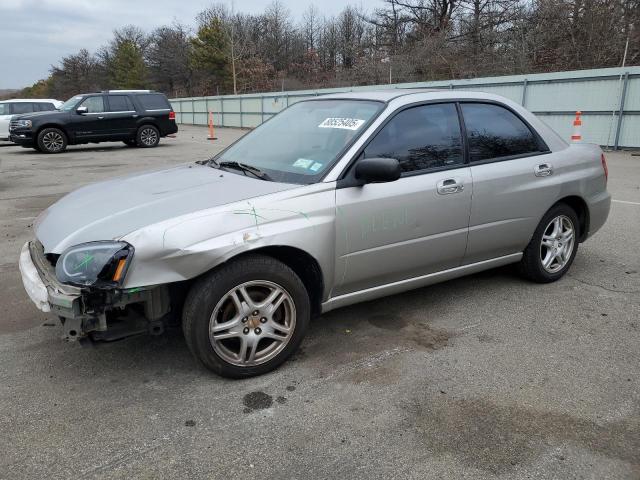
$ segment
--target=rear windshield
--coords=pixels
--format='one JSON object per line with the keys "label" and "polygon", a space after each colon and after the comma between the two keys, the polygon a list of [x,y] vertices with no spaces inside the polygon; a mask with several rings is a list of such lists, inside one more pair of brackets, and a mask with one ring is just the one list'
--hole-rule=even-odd
{"label": "rear windshield", "polygon": [[169,102],[163,94],[142,94],[137,96],[137,98],[145,110],[167,110],[171,108]]}

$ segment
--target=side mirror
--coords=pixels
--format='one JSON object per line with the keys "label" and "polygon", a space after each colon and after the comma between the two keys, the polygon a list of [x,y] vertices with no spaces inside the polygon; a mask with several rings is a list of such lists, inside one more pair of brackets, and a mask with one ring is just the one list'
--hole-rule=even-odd
{"label": "side mirror", "polygon": [[84,106],[81,106],[76,109],[76,113],[82,115],[88,113],[88,107]]}
{"label": "side mirror", "polygon": [[402,172],[398,160],[391,158],[366,158],[358,161],[355,168],[355,178],[365,183],[374,183],[391,182],[400,178]]}

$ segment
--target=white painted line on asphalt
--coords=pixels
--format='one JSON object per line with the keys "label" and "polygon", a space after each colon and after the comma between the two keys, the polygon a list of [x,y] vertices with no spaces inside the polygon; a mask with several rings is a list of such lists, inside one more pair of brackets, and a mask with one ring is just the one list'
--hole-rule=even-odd
{"label": "white painted line on asphalt", "polygon": [[613,199],[612,202],[626,204],[635,205],[640,206],[640,202],[633,202],[629,201],[617,200]]}

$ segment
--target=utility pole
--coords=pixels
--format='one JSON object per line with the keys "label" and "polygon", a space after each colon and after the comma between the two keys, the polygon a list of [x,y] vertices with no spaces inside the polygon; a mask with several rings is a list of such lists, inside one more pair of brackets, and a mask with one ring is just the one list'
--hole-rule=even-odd
{"label": "utility pole", "polygon": [[235,42],[234,27],[234,0],[232,0],[231,3],[231,59],[232,67],[233,89],[234,95],[237,95],[237,85],[236,76],[235,61],[234,46]]}
{"label": "utility pole", "polygon": [[[608,131],[606,150],[609,151],[610,145],[610,139],[612,131],[612,128],[616,112],[615,105],[613,110],[612,108],[612,114],[609,127],[609,133]],[[627,55],[629,42],[630,32],[627,32],[627,36],[622,60],[621,69],[625,67],[626,63],[626,59]],[[618,102],[619,104],[622,96],[622,92],[626,90],[626,83],[624,86],[622,83],[623,75],[622,70],[619,77],[618,89],[619,93],[618,98]],[[619,110],[619,115],[622,116],[623,111]],[[620,117],[618,124],[621,120]],[[618,128],[618,134],[619,132],[619,126]]]}

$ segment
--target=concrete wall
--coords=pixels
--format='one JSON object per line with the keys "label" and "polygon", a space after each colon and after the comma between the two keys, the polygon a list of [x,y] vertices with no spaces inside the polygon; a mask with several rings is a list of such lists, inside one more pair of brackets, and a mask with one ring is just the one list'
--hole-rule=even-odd
{"label": "concrete wall", "polygon": [[253,128],[288,106],[298,101],[323,94],[372,89],[403,88],[446,88],[489,92],[504,96],[522,104],[551,126],[564,138],[568,140],[572,132],[572,123],[576,109],[583,112],[583,137],[585,141],[607,146],[640,147],[640,67],[626,67],[588,70],[457,80],[296,91],[171,99],[178,123],[201,125],[207,125],[208,111],[213,111],[215,126]]}

